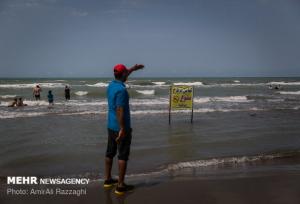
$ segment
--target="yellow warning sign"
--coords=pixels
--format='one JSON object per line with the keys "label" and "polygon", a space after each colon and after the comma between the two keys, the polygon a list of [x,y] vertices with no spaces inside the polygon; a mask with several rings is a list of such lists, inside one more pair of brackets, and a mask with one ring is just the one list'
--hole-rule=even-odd
{"label": "yellow warning sign", "polygon": [[188,109],[192,110],[193,108],[193,87],[191,86],[171,86],[170,93],[170,105],[171,109],[175,110],[184,109]]}

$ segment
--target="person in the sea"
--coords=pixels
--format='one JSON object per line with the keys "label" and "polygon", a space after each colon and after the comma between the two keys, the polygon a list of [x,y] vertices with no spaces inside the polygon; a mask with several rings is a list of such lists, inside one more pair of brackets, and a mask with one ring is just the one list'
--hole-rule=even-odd
{"label": "person in the sea", "polygon": [[48,99],[49,105],[54,105],[54,97],[51,90],[49,90],[48,93]]}
{"label": "person in the sea", "polygon": [[17,101],[17,104],[15,104],[19,107],[23,106],[27,106],[27,104],[24,104],[23,101],[22,97],[19,97]]}
{"label": "person in the sea", "polygon": [[[107,148],[105,158],[105,175],[104,188],[109,188],[117,184],[115,191],[116,194],[121,195],[125,193],[133,190],[134,186],[125,184],[124,182],[127,166],[127,162],[129,157],[130,151],[131,139],[132,137],[131,132],[132,132],[130,120],[129,97],[126,87],[124,83],[132,72],[144,68],[144,65],[138,63],[128,70],[124,64],[118,64],[113,68],[115,80],[111,81],[107,89],[108,111],[108,137]],[[118,150],[119,179],[112,178],[111,173],[113,159],[116,154]]]}
{"label": "person in the sea", "polygon": [[66,100],[70,100],[70,88],[67,84],[65,87],[65,98]]}
{"label": "person in the sea", "polygon": [[39,85],[35,85],[37,86],[33,89],[33,94],[35,98],[35,100],[40,100],[40,94],[42,90],[40,86]]}
{"label": "person in the sea", "polygon": [[13,107],[17,106],[17,100],[18,102],[17,98],[13,98],[15,99],[7,106],[9,107]]}

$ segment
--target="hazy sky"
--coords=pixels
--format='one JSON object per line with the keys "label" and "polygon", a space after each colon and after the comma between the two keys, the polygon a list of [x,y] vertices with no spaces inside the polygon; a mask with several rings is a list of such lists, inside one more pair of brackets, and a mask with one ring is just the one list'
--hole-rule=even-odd
{"label": "hazy sky", "polygon": [[128,66],[138,63],[142,63],[146,65],[145,69],[133,76],[149,77],[212,76],[300,76],[300,0],[0,0],[0,77],[104,77],[111,76],[113,64],[122,63]]}

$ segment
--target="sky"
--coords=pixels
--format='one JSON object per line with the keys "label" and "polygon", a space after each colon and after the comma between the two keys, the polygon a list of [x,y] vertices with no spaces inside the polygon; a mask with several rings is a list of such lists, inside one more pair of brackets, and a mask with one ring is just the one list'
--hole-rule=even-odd
{"label": "sky", "polygon": [[136,77],[217,77],[300,76],[300,0],[294,0],[123,0],[0,0],[0,77],[112,77],[112,69],[115,64],[122,63],[129,67],[137,63],[145,64],[145,69],[132,75]]}

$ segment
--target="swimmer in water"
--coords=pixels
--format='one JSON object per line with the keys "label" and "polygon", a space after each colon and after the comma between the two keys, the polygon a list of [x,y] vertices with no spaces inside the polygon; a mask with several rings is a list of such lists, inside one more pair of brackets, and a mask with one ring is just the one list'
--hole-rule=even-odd
{"label": "swimmer in water", "polygon": [[49,105],[52,105],[53,107],[54,103],[54,97],[51,90],[49,90],[48,93],[48,99]]}
{"label": "swimmer in water", "polygon": [[13,107],[17,106],[17,98],[14,98],[14,101],[9,104],[8,107]]}
{"label": "swimmer in water", "polygon": [[33,94],[35,98],[35,100],[40,100],[40,93],[42,90],[39,85],[35,85],[37,86],[33,89]]}

